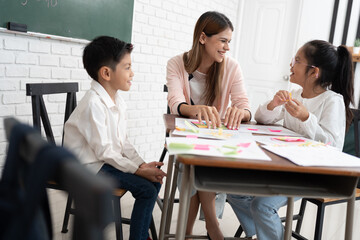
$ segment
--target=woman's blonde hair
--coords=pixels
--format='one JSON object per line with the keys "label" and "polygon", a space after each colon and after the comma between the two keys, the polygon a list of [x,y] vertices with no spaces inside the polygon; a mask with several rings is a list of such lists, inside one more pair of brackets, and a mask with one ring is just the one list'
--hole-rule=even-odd
{"label": "woman's blonde hair", "polygon": [[[233,26],[231,22],[224,14],[214,11],[209,11],[201,15],[197,22],[195,26],[193,38],[193,42],[192,47],[190,51],[184,53],[183,58],[185,69],[189,74],[193,73],[200,65],[205,50],[205,46],[201,44],[199,40],[203,31],[208,38],[219,33],[229,28],[233,31]],[[207,73],[206,80],[206,88],[204,93],[205,101],[207,105],[212,105],[217,97],[219,97],[221,93],[221,84],[224,68],[224,61],[220,62],[222,63],[215,62],[210,68]]]}

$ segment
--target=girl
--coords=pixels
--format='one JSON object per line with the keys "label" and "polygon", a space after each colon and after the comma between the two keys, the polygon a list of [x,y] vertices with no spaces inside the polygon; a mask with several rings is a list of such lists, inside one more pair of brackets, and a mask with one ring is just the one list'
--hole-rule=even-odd
{"label": "girl", "polygon": [[[272,100],[260,106],[255,114],[255,118],[258,123],[269,124],[282,120],[285,127],[301,134],[308,138],[327,143],[341,150],[343,146],[345,133],[352,120],[352,114],[349,106],[353,101],[353,79],[352,58],[346,47],[342,46],[336,47],[325,41],[313,40],[301,47],[291,62],[291,76],[290,81],[299,85],[301,89],[290,92],[283,90],[277,92]],[[288,199],[282,196],[270,197],[259,197],[232,195],[228,195],[228,200],[239,220],[248,237],[256,235],[259,240],[270,240],[283,239],[284,230],[277,212],[280,207],[286,205]]]}
{"label": "girl", "polygon": [[[224,54],[229,50],[229,45],[232,36],[233,26],[230,20],[223,14],[216,12],[206,12],[200,16],[196,24],[194,32],[193,43],[191,50],[180,55],[174,57],[168,61],[167,68],[168,104],[172,113],[178,114],[185,117],[196,118],[200,121],[204,119],[209,127],[220,127],[221,119],[225,118],[224,123],[229,129],[238,128],[242,121],[249,121],[251,117],[247,95],[244,88],[243,77],[241,70],[237,62]],[[216,217],[215,206],[215,193],[203,192],[195,192],[191,199],[186,234],[191,234],[200,203],[205,216],[206,228],[212,240],[225,239],[222,234]],[[228,106],[231,99],[231,107]]]}

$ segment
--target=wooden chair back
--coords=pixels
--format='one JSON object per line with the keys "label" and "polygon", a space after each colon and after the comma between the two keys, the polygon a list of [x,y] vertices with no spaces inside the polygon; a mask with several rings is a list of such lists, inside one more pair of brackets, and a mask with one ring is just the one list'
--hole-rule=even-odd
{"label": "wooden chair back", "polygon": [[[43,96],[45,95],[58,94],[66,94],[66,101],[64,119],[64,124],[70,116],[72,112],[76,106],[76,92],[78,92],[78,82],[70,82],[68,83],[36,83],[26,84],[26,95],[31,96],[33,119],[33,126],[41,130],[41,120],[43,125],[48,142],[55,144],[55,140],[52,128],[50,122],[46,107]],[[62,145],[63,143],[63,135],[62,137]]]}

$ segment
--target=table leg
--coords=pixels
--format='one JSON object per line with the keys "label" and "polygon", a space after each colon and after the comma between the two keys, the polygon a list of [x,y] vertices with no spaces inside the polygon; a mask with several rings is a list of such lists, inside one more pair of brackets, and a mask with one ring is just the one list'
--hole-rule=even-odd
{"label": "table leg", "polygon": [[293,214],[294,202],[294,198],[292,197],[288,197],[287,204],[287,210],[286,217],[285,230],[284,239],[287,240],[291,240],[292,230]]}
{"label": "table leg", "polygon": [[176,240],[181,240],[185,239],[185,235],[187,220],[187,215],[188,215],[186,211],[188,208],[190,192],[190,185],[191,187],[189,176],[190,178],[190,165],[188,165],[184,164],[184,169],[182,177],[182,181],[180,194],[179,205],[179,210],[177,223],[176,234]]}
{"label": "table leg", "polygon": [[177,183],[179,168],[179,162],[176,162],[175,160],[175,168],[173,172],[173,179],[171,187],[170,195],[169,200],[169,206],[167,210],[167,215],[166,219],[170,220],[166,222],[165,229],[165,239],[167,239],[166,234],[167,236],[170,232],[170,226],[172,218],[173,208],[175,201],[175,195],[177,187]]}
{"label": "table leg", "polygon": [[[174,155],[170,155],[168,161],[167,176],[165,185],[165,189],[163,201],[163,206],[160,225],[159,239],[162,240],[164,239],[165,230],[165,226],[168,221],[167,220],[167,215],[169,203],[169,193],[172,177],[173,169],[173,165]],[[171,222],[171,218],[169,221]]]}
{"label": "table leg", "polygon": [[354,216],[355,198],[356,189],[354,189],[354,191],[351,197],[348,199],[347,204],[346,224],[345,236],[345,240],[352,240],[353,226]]}

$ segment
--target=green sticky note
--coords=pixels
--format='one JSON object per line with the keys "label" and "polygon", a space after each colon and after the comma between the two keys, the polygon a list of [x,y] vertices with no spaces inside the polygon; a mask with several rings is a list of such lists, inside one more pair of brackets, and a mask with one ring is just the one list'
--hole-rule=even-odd
{"label": "green sticky note", "polygon": [[196,129],[192,124],[185,120],[185,125],[189,127],[194,133],[198,133],[200,131]]}
{"label": "green sticky note", "polygon": [[237,149],[237,146],[225,145],[221,146],[224,148],[234,149]]}
{"label": "green sticky note", "polygon": [[179,143],[170,143],[169,146],[170,149],[189,149],[189,150],[194,148],[194,145],[193,144]]}
{"label": "green sticky note", "polygon": [[224,155],[236,155],[239,153],[235,150],[233,151],[227,152],[223,152]]}

